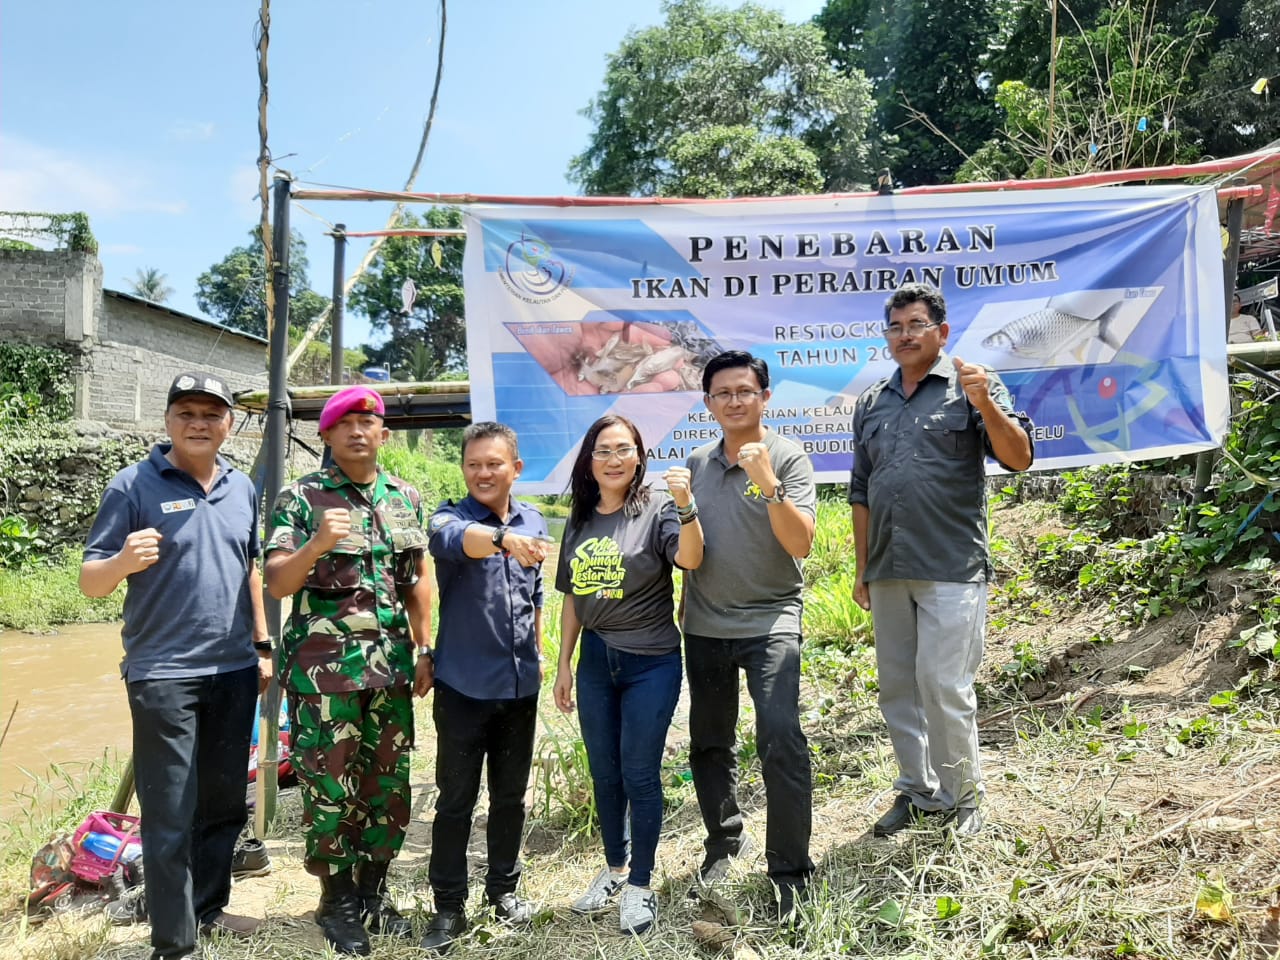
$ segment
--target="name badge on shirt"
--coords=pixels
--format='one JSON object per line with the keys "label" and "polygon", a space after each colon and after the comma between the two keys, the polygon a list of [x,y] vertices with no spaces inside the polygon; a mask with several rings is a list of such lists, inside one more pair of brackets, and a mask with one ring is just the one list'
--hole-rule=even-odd
{"label": "name badge on shirt", "polygon": [[192,497],[187,499],[162,502],[161,507],[163,514],[169,514],[195,509],[196,503]]}

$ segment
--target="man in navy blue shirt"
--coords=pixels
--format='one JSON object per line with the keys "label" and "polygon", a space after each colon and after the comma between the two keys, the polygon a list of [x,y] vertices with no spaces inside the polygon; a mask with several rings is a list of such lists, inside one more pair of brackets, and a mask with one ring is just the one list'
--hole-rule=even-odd
{"label": "man in navy blue shirt", "polygon": [[157,444],[146,460],[121,470],[108,485],[87,541],[79,586],[88,596],[107,596],[125,579],[123,674],[133,721],[133,745],[153,960],[194,956],[197,934],[250,935],[259,921],[228,914],[233,846],[246,821],[245,776],[256,694],[272,668],[256,560],[260,550],[258,500],[251,481],[217,454],[232,428],[232,395],[224,380],[193,371],[177,376],[169,391],[164,423],[172,442]]}
{"label": "man in navy blue shirt", "polygon": [[539,511],[510,497],[512,486],[523,468],[515,432],[500,423],[482,422],[468,427],[463,436],[462,467],[469,494],[458,503],[444,502],[429,518],[429,552],[434,559],[439,593],[439,624],[434,659],[434,720],[437,734],[436,803],[429,874],[437,911],[420,946],[443,954],[466,929],[467,852],[482,767],[487,756],[490,803],[488,810],[486,896],[500,920],[527,924],[535,914],[535,907],[515,894],[521,871],[519,855],[525,819],[524,799],[530,772],[542,669],[542,563],[547,553],[547,528]]}

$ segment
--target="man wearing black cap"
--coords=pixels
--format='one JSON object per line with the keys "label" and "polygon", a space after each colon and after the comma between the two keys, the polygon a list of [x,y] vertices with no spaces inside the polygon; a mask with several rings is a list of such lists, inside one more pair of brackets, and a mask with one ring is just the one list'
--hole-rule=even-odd
{"label": "man wearing black cap", "polygon": [[175,377],[169,391],[164,423],[172,442],[156,444],[146,459],[119,472],[106,488],[84,552],[79,588],[90,597],[106,596],[126,579],[122,666],[133,722],[134,769],[142,820],[142,843],[153,960],[194,956],[197,935],[249,936],[259,921],[228,914],[233,849],[246,820],[245,774],[257,689],[271,672],[260,576],[254,562],[260,551],[258,501],[251,481],[217,454],[232,427],[232,395],[224,380],[192,371]]}

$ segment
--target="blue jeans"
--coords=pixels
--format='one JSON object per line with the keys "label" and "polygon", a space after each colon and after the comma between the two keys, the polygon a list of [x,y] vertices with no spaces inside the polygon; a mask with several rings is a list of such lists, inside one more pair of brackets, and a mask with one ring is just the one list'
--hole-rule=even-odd
{"label": "blue jeans", "polygon": [[228,673],[191,678],[136,681],[127,684],[133,724],[133,754],[137,794],[141,811],[141,832],[147,908],[150,919],[153,958],[188,956],[195,948],[198,925],[211,921],[228,903],[231,885],[231,863],[236,840],[246,821],[246,773],[258,678],[256,666]]}
{"label": "blue jeans", "polygon": [[[615,868],[626,865],[630,846],[630,884],[649,886],[663,815],[661,767],[667,733],[679,695],[681,684],[681,656],[678,649],[666,654],[642,655],[614,650],[592,631],[583,630],[577,672],[577,702],[581,729],[588,756],[607,863]],[[628,804],[630,808],[630,843],[628,839]]]}

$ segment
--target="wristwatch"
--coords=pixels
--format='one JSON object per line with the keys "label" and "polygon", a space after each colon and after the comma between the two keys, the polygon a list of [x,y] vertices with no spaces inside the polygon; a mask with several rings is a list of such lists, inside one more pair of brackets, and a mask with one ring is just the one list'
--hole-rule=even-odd
{"label": "wristwatch", "polygon": [[778,482],[775,487],[774,495],[770,496],[762,496],[763,500],[768,503],[782,503],[786,498],[786,492],[782,483]]}
{"label": "wristwatch", "polygon": [[503,542],[506,535],[509,531],[509,527],[505,525],[496,528],[491,538],[493,545],[500,550],[503,549]]}

